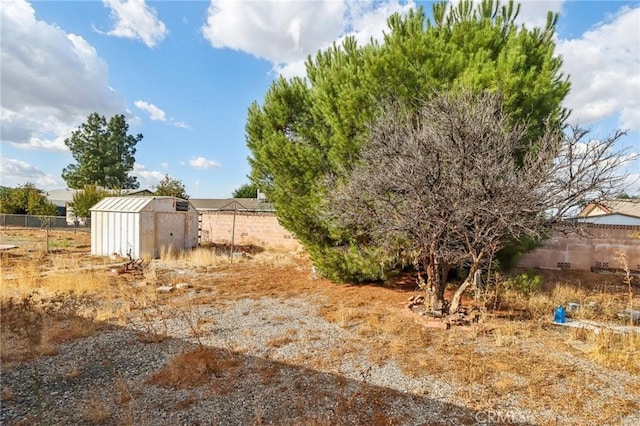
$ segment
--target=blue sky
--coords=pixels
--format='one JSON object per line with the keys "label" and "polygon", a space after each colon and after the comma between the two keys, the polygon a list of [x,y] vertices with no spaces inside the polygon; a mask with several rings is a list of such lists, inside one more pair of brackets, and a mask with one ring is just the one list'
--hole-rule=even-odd
{"label": "blue sky", "polygon": [[[45,1],[3,0],[1,11],[1,142],[0,173],[2,185],[13,186],[31,182],[44,189],[65,188],[60,171],[73,160],[63,142],[92,111],[108,116],[118,113],[126,114],[132,134],[142,133],[145,137],[137,146],[135,171],[142,188],[152,188],[165,173],[182,181],[193,198],[224,198],[247,180],[249,170],[244,131],[247,109],[253,101],[261,101],[271,82],[280,74],[289,77],[303,73],[305,57],[350,33],[362,42],[381,35],[388,15],[415,7],[417,3],[404,1],[239,1],[235,0],[146,2],[142,0],[68,1]],[[527,26],[543,25],[547,9],[560,13],[556,50],[564,57],[564,71],[571,75],[572,90],[564,105],[573,110],[571,121],[591,127],[596,135],[607,134],[617,128],[631,129],[622,143],[633,152],[640,152],[640,2],[574,1],[524,1],[519,20]],[[629,167],[632,178],[640,176],[640,160]],[[634,182],[627,192],[640,194],[640,183]]]}

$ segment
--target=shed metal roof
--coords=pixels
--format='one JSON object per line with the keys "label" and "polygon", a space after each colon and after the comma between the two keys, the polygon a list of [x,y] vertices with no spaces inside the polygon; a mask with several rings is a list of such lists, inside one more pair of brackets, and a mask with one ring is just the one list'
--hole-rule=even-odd
{"label": "shed metal roof", "polygon": [[152,201],[157,197],[149,196],[151,197],[138,197],[126,196],[124,197],[109,197],[105,198],[100,201],[89,210],[93,211],[122,212],[140,212]]}

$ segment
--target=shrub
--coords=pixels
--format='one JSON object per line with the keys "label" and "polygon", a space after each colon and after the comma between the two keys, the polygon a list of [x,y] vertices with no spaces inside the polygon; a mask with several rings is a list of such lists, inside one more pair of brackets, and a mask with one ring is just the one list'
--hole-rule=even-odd
{"label": "shrub", "polygon": [[507,290],[514,290],[528,297],[537,292],[542,288],[543,281],[541,276],[529,273],[524,273],[508,278],[502,285],[502,287]]}

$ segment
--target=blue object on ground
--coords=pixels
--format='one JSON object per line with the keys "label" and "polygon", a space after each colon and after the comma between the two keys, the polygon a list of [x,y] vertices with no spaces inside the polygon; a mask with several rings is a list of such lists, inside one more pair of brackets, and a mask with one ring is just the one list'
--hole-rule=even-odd
{"label": "blue object on ground", "polygon": [[566,312],[564,307],[562,306],[558,306],[555,311],[554,314],[554,322],[559,323],[565,323],[566,319]]}

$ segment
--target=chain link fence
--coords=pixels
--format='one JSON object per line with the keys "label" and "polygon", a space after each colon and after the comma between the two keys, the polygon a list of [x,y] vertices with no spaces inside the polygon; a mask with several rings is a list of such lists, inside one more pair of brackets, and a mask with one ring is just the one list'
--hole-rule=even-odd
{"label": "chain link fence", "polygon": [[40,216],[30,215],[8,214],[0,214],[0,225],[3,229],[10,228],[40,228],[61,229],[85,229],[89,230],[91,226],[91,222],[90,218],[79,218],[69,222],[65,216]]}

